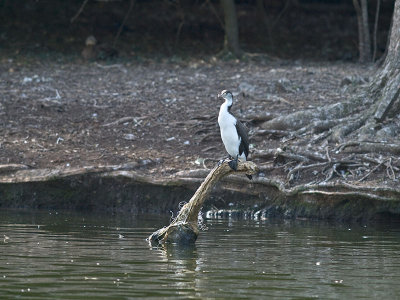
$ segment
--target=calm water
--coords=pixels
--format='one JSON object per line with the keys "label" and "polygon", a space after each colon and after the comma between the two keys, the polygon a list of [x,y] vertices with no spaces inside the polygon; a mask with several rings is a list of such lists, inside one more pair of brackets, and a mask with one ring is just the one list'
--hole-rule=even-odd
{"label": "calm water", "polygon": [[201,233],[194,249],[182,250],[172,248],[167,250],[151,249],[145,240],[150,233],[168,223],[168,218],[122,218],[64,213],[42,213],[0,212],[0,299],[14,298],[23,299],[130,299],[146,297],[155,298],[203,298],[306,299],[311,298],[334,299],[400,299],[400,225],[371,224],[366,226],[305,221],[207,221],[208,230]]}

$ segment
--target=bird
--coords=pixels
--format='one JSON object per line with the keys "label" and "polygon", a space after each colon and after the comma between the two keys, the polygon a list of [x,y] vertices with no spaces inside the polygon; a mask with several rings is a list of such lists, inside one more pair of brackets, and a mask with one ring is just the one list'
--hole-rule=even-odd
{"label": "bird", "polygon": [[118,51],[114,48],[104,43],[98,44],[98,42],[96,38],[92,35],[91,35],[86,38],[85,42],[85,46],[82,51],[81,55],[85,61],[104,60],[118,56]]}
{"label": "bird", "polygon": [[[225,148],[232,160],[228,163],[231,168],[236,171],[237,169],[238,160],[246,161],[249,154],[249,140],[246,127],[230,112],[233,102],[233,96],[231,92],[227,90],[223,90],[222,92],[218,94],[218,99],[224,100],[224,103],[221,105],[218,117],[218,122],[220,129],[221,138],[225,147]],[[245,174],[249,179],[253,179],[251,175]]]}
{"label": "bird", "polygon": [[82,57],[87,61],[96,59],[97,55],[95,47],[97,43],[97,41],[95,37],[91,35],[92,36],[88,36],[85,41],[85,46],[81,53]]}

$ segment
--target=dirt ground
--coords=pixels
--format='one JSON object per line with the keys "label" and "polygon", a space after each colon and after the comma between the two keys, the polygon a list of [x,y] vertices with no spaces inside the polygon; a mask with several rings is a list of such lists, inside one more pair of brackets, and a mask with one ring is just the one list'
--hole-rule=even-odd
{"label": "dirt ground", "polygon": [[[0,164],[25,164],[32,168],[66,168],[88,166],[127,164],[127,168],[138,169],[147,174],[169,175],[182,170],[211,167],[226,154],[219,135],[217,120],[220,103],[215,95],[223,89],[230,89],[237,98],[232,110],[242,121],[254,120],[253,115],[266,115],[277,116],[349,99],[356,86],[366,82],[376,69],[353,63],[328,62],[322,63],[260,59],[221,61],[211,57],[208,61],[200,60],[174,62],[170,60],[133,62],[129,61],[103,62],[84,62],[78,58],[73,61],[25,61],[3,58],[0,65]],[[269,135],[261,136],[252,135],[259,127],[259,123],[247,122],[251,138],[251,151],[279,147],[280,139]],[[255,162],[262,165],[267,162],[258,157]]]}

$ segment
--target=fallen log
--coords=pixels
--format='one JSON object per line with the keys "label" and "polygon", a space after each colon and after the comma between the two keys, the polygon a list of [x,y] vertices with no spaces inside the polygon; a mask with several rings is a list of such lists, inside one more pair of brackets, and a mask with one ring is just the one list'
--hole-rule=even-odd
{"label": "fallen log", "polygon": [[[230,167],[227,162],[223,162],[223,163],[215,167],[208,175],[188,203],[183,206],[175,219],[171,223],[169,226],[161,228],[150,235],[148,239],[150,244],[153,246],[176,243],[177,244],[187,245],[194,244],[199,233],[198,224],[198,216],[201,209],[206,198],[209,194],[215,184],[224,177],[234,172]],[[252,162],[239,162],[236,172],[248,174],[250,175],[258,173],[258,167]]]}

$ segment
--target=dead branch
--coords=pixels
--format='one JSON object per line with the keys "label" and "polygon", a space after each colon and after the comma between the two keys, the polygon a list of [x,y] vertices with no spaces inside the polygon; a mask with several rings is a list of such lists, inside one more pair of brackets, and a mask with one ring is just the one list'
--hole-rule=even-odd
{"label": "dead branch", "polygon": [[310,160],[318,161],[322,162],[326,162],[327,161],[326,157],[322,154],[313,151],[312,153],[309,149],[304,149],[304,147],[294,146],[290,146],[292,147],[288,147],[286,152],[291,151],[289,152],[295,153],[300,156],[302,156]]}
{"label": "dead branch", "polygon": [[326,139],[330,136],[332,132],[330,131],[326,131],[319,134],[315,135],[311,138],[310,143],[311,144],[315,144],[313,145],[317,144],[322,141]]}
{"label": "dead branch", "polygon": [[89,0],[84,0],[82,4],[76,14],[71,18],[70,22],[73,23],[78,17],[82,12],[88,1]]}
{"label": "dead branch", "polygon": [[375,16],[374,24],[373,39],[373,52],[372,61],[375,62],[377,53],[377,40],[378,24],[380,9],[381,0],[377,0]]}
{"label": "dead branch", "polygon": [[14,172],[18,170],[24,170],[29,169],[29,166],[22,164],[3,164],[5,165],[0,165],[0,174],[5,173]]}
{"label": "dead branch", "polygon": [[380,167],[384,164],[385,161],[383,161],[381,162],[371,170],[364,176],[357,181],[360,182],[364,180],[368,177]]}
{"label": "dead branch", "polygon": [[[211,191],[214,185],[224,177],[234,172],[230,167],[226,161],[220,165],[215,167],[208,175],[188,203],[183,206],[177,216],[169,226],[160,229],[155,232],[148,238],[150,243],[154,245],[174,243],[186,245],[193,244],[197,238],[199,232],[198,225],[198,215],[206,198]],[[252,162],[246,161],[248,162],[239,162],[237,171],[238,173],[253,174],[258,173],[258,167]]]}
{"label": "dead branch", "polygon": [[131,0],[130,3],[129,7],[126,13],[122,23],[121,24],[118,30],[117,34],[114,39],[113,44],[113,48],[114,48],[119,37],[122,32],[124,25],[125,27],[126,22],[128,19],[134,5],[135,1],[136,0]]}
{"label": "dead branch", "polygon": [[287,179],[291,178],[295,172],[296,172],[313,168],[325,167],[326,166],[330,163],[328,162],[324,162],[322,163],[318,163],[306,165],[303,165],[303,163],[301,163],[297,166],[288,172],[287,177]]}
{"label": "dead branch", "polygon": [[287,0],[284,5],[283,9],[279,12],[278,16],[273,21],[271,25],[271,29],[273,29],[279,22],[282,17],[290,6],[291,2],[292,2],[291,0]]}
{"label": "dead branch", "polygon": [[351,192],[335,192],[319,190],[305,190],[307,191],[303,191],[299,194],[320,194],[326,196],[333,196],[337,198],[342,197],[347,199],[351,198],[358,199],[367,199],[376,200],[387,201],[391,201],[395,200],[394,198],[377,195],[373,193],[368,193],[355,191]]}
{"label": "dead branch", "polygon": [[396,177],[393,166],[392,165],[392,158],[390,157],[385,165],[386,165],[387,169],[387,173],[388,177],[392,180],[395,180],[396,178]]}
{"label": "dead branch", "polygon": [[221,18],[220,17],[217,11],[213,5],[210,0],[207,0],[206,3],[207,4],[209,5],[211,11],[215,16],[218,21],[218,22],[221,26],[221,28],[225,30],[225,25]]}
{"label": "dead branch", "polygon": [[101,125],[104,127],[108,127],[118,125],[126,122],[135,121],[142,120],[147,118],[147,116],[138,117],[134,117],[130,116],[132,117],[124,117],[112,122]]}

